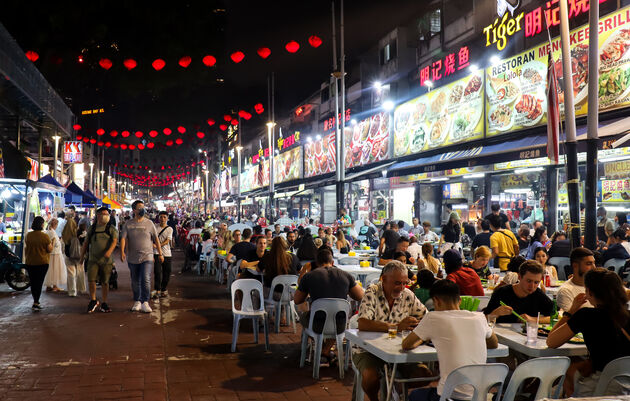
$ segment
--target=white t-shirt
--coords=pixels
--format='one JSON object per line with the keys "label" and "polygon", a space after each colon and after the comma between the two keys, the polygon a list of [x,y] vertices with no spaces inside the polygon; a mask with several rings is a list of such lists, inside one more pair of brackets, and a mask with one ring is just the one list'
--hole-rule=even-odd
{"label": "white t-shirt", "polygon": [[[170,243],[172,239],[173,230],[171,226],[162,227],[157,224],[156,229],[157,229],[159,242],[162,243],[168,239],[169,242],[165,245],[161,247],[162,249],[162,255],[165,257],[172,257]],[[158,253],[156,248],[153,254],[157,255]]]}
{"label": "white t-shirt", "polygon": [[[559,288],[557,296],[557,305],[558,309],[562,309],[564,311],[568,311],[572,304],[575,297],[580,294],[585,292],[585,287],[574,284],[572,279],[567,281]],[[588,302],[582,306],[585,307],[592,307],[592,305]]]}
{"label": "white t-shirt", "polygon": [[421,253],[422,247],[418,243],[414,243],[410,245],[409,245],[407,250],[410,254],[412,258],[414,258],[417,262],[418,258],[423,258],[422,255],[422,251]]}
{"label": "white t-shirt", "polygon": [[201,236],[202,232],[202,229],[200,228],[194,228],[190,230],[187,236],[187,239],[190,240],[192,234],[193,235],[197,235]]}
{"label": "white t-shirt", "polygon": [[[486,339],[492,335],[492,330],[488,325],[484,313],[458,310],[451,310],[447,311],[432,311],[425,315],[413,332],[421,339],[426,342],[431,341],[436,349],[440,367],[440,378],[437,390],[438,395],[442,394],[446,379],[453,370],[466,365],[475,364],[485,364],[487,360],[487,354]],[[460,386],[452,393],[451,398],[463,400],[472,399],[472,390],[469,386],[464,387]]]}

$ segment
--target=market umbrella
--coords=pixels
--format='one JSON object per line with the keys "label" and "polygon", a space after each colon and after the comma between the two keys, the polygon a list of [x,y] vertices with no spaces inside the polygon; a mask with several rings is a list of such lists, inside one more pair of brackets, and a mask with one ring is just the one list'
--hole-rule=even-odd
{"label": "market umbrella", "polygon": [[112,200],[107,196],[105,196],[102,200],[103,203],[106,204],[110,205],[112,209],[122,209],[122,206],[117,202],[113,200]]}
{"label": "market umbrella", "polygon": [[235,230],[239,230],[242,232],[244,229],[249,228],[250,228],[249,226],[243,223],[236,223],[229,226],[228,229],[232,232]]}
{"label": "market umbrella", "polygon": [[295,224],[295,222],[291,219],[287,217],[282,217],[278,219],[277,219],[274,224],[279,224],[282,226],[290,226]]}

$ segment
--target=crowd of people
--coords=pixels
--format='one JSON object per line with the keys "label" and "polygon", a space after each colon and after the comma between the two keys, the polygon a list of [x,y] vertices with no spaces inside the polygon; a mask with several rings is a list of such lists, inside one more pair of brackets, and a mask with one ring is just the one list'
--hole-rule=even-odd
{"label": "crowd of people", "polygon": [[[118,246],[121,261],[127,263],[131,273],[133,298],[132,311],[151,312],[150,297],[166,297],[172,261],[171,246],[178,246],[186,253],[182,272],[217,268],[219,250],[230,265],[239,265],[238,279],[254,279],[262,282],[266,298],[277,290],[271,287],[274,278],[281,275],[298,275],[298,287],[294,295],[295,304],[301,307],[300,320],[305,327],[311,323],[308,303],[321,298],[351,299],[358,302],[358,330],[385,332],[392,328],[404,333],[403,348],[410,349],[429,341],[437,348],[441,378],[437,385],[415,390],[410,397],[416,400],[439,400],[448,373],[460,366],[485,362],[487,347],[497,347],[497,339],[492,330],[494,323],[517,323],[519,315],[528,321],[555,324],[547,340],[548,347],[560,347],[577,333],[582,333],[589,352],[588,359],[574,361],[565,384],[565,395],[588,395],[606,363],[618,357],[630,355],[630,315],[627,309],[628,296],[620,275],[601,267],[607,259],[630,259],[627,222],[616,227],[600,209],[598,227],[606,237],[595,252],[582,247],[572,249],[565,233],[559,230],[549,238],[544,223],[521,224],[516,232],[496,204],[491,213],[473,224],[463,224],[457,212],[450,214],[439,235],[432,230],[431,224],[414,218],[410,227],[403,221],[389,222],[379,229],[366,218],[356,231],[344,209],[333,226],[316,225],[311,219],[297,226],[262,225],[260,220],[230,230],[229,223],[212,218],[178,217],[163,211],[147,214],[143,201],[132,203],[132,214],[113,217],[107,208],[97,209],[95,221],[79,220],[72,208],[66,212],[61,233],[59,218],[50,220],[46,231],[43,217],[36,217],[26,240],[26,263],[33,287],[33,311],[43,308],[39,302],[42,285],[55,292],[66,284],[70,297],[86,291],[84,274],[86,270],[90,300],[87,312],[108,311],[107,296],[113,270],[113,252]],[[381,278],[364,288],[352,275],[335,266],[335,258],[367,245],[377,250]],[[352,357],[361,374],[363,390],[370,400],[377,400],[384,361],[369,353],[358,351]],[[551,256],[570,257],[569,279],[561,284],[554,302],[546,293],[546,283],[558,281],[558,269],[547,262]],[[461,296],[485,296],[483,282],[494,283],[492,294],[482,314],[459,309]],[[402,368],[402,374],[411,377],[430,377],[435,375],[423,364]],[[334,344],[328,341],[322,349],[323,361],[335,362]],[[453,396],[457,399],[470,399],[470,394],[464,392]],[[97,283],[101,284],[101,299],[97,300]],[[155,287],[151,292],[151,273]]]}

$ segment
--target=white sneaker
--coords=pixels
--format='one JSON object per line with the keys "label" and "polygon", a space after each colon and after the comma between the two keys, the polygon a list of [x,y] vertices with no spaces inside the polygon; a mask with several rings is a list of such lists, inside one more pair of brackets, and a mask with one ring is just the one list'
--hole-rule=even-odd
{"label": "white sneaker", "polygon": [[141,306],[140,310],[145,313],[150,313],[152,312],[152,308],[150,306],[148,302],[143,302]]}
{"label": "white sneaker", "polygon": [[131,309],[132,312],[137,312],[141,310],[141,302],[137,301],[135,301]]}

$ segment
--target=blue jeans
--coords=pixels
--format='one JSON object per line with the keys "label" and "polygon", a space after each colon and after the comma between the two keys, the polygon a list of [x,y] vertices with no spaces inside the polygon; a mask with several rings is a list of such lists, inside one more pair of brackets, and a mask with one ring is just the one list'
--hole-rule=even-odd
{"label": "blue jeans", "polygon": [[148,302],[150,297],[150,291],[151,273],[154,268],[154,261],[146,261],[139,264],[128,263],[131,275],[131,282],[134,301],[144,302]]}

